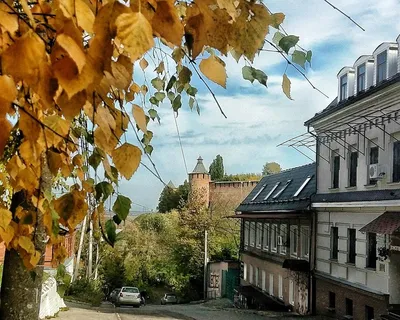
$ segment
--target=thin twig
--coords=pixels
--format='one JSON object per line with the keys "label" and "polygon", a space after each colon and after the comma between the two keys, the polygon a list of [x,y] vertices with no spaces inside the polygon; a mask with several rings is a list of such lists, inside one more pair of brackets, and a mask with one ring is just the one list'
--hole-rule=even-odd
{"label": "thin twig", "polygon": [[322,0],[325,2],[329,5],[334,9],[336,10],[346,17],[357,26],[363,31],[365,31],[365,29],[361,26],[354,20],[348,15],[334,5],[329,1],[327,0]]}
{"label": "thin twig", "polygon": [[[326,97],[329,98],[326,94],[316,87],[313,84],[308,78],[303,71],[302,71],[294,64],[281,52],[279,52],[282,56],[288,63],[290,65],[298,71],[306,80],[314,90],[316,90]],[[278,49],[275,44],[270,41],[267,39],[264,40],[271,45],[273,47],[278,50]]]}

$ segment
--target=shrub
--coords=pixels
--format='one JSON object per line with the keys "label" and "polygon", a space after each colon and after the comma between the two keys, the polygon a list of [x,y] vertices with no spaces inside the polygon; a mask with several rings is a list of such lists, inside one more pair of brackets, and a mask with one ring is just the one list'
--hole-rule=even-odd
{"label": "shrub", "polygon": [[68,289],[66,296],[68,296],[79,301],[89,303],[93,306],[99,306],[104,298],[104,294],[102,290],[101,282],[96,280],[83,279],[79,279],[71,283]]}

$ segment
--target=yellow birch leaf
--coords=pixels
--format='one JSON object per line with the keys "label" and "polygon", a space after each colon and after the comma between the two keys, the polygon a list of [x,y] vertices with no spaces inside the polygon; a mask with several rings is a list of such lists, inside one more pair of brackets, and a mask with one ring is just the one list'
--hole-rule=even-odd
{"label": "yellow birch leaf", "polygon": [[112,62],[111,66],[114,79],[114,84],[117,88],[127,90],[129,86],[132,81],[133,68],[133,64],[132,63],[128,57],[124,55],[120,55],[118,58],[117,62]]}
{"label": "yellow birch leaf", "polygon": [[35,253],[35,247],[33,243],[30,238],[29,238],[25,236],[20,236],[18,239],[18,243],[20,247],[26,251],[26,252],[30,254]]}
{"label": "yellow birch leaf", "polygon": [[9,247],[8,246],[12,240],[14,236],[15,230],[14,232],[14,228],[10,225],[9,225],[5,228],[0,227],[0,235],[1,239],[5,242],[7,247]]}
{"label": "yellow birch leaf", "polygon": [[12,14],[10,14],[10,9],[4,3],[0,3],[0,25],[2,26],[13,36],[18,29],[19,28],[18,19],[18,15]]}
{"label": "yellow birch leaf", "polygon": [[291,89],[291,82],[289,78],[288,78],[286,74],[283,75],[282,88],[284,93],[290,100],[294,100],[291,97],[290,91]]}
{"label": "yellow birch leaf", "polygon": [[202,73],[210,80],[216,83],[225,88],[226,88],[226,84],[227,76],[225,67],[225,63],[219,58],[213,55],[208,58],[201,61],[199,67]]}
{"label": "yellow birch leaf", "polygon": [[[1,75],[3,76],[0,76],[0,89],[1,87],[0,94],[0,98],[5,100],[9,102],[11,102],[15,100],[17,96],[17,90],[14,81],[11,77],[5,75]],[[0,112],[2,115],[2,109]]]}
{"label": "yellow birch leaf", "polygon": [[57,101],[57,105],[61,108],[62,112],[66,119],[70,121],[78,115],[85,104],[87,99],[87,95],[85,90],[79,92],[74,95],[69,99],[68,96],[64,90],[61,95],[58,97]]}
{"label": "yellow birch leaf", "polygon": [[217,0],[218,7],[221,9],[225,9],[234,22],[235,21],[237,16],[238,16],[238,11],[237,7],[239,3],[239,1],[235,0]]}
{"label": "yellow birch leaf", "polygon": [[137,125],[142,132],[147,133],[147,123],[145,114],[143,109],[139,106],[135,104],[133,104],[132,109],[133,116]]}
{"label": "yellow birch leaf", "polygon": [[36,28],[36,23],[31,10],[27,2],[27,0],[21,0],[19,1],[25,13],[28,17],[33,30],[37,29]]}
{"label": "yellow birch leaf", "polygon": [[85,31],[89,33],[93,33],[93,27],[95,19],[95,16],[93,12],[87,4],[82,0],[76,0],[75,3],[75,12],[78,26],[85,30]]}
{"label": "yellow birch leaf", "polygon": [[94,183],[93,180],[85,180],[83,181],[82,182],[82,187],[86,192],[91,193],[94,191],[93,187]]}
{"label": "yellow birch leaf", "polygon": [[112,156],[115,166],[120,173],[128,180],[129,180],[137,169],[140,163],[142,153],[140,149],[133,145],[128,143],[124,143],[123,145],[116,149],[112,151]]}
{"label": "yellow birch leaf", "polygon": [[184,32],[184,28],[181,20],[174,4],[175,0],[167,0],[165,1],[157,1],[157,6],[156,11],[151,23],[152,23],[153,32],[158,36],[163,38],[167,41],[177,46],[181,45]]}
{"label": "yellow birch leaf", "polygon": [[35,252],[31,254],[29,263],[34,267],[38,264],[41,257],[41,253],[39,251],[35,250]]}
{"label": "yellow birch leaf", "polygon": [[12,219],[12,213],[8,210],[4,208],[0,208],[0,228],[1,226],[4,230],[9,225]]}
{"label": "yellow birch leaf", "polygon": [[74,230],[77,224],[81,222],[87,213],[88,206],[85,200],[85,192],[76,190],[74,190],[53,201],[55,210],[60,217],[60,223],[70,228],[70,230]]}
{"label": "yellow birch leaf", "polygon": [[124,49],[130,56],[131,61],[134,62],[154,46],[154,42],[153,37],[152,28],[149,22],[143,14],[139,12],[133,12],[131,13],[124,13],[119,15],[115,22],[117,29],[117,37],[122,41],[120,42],[124,45]]}
{"label": "yellow birch leaf", "polygon": [[130,91],[131,91],[135,93],[140,93],[141,91],[141,90],[138,84],[134,83],[130,86]]}
{"label": "yellow birch leaf", "polygon": [[146,59],[144,58],[141,59],[139,64],[141,69],[144,70],[148,67],[148,63]]}
{"label": "yellow birch leaf", "polygon": [[50,145],[56,146],[59,143],[67,138],[69,133],[70,125],[67,121],[56,115],[52,115],[45,118],[43,122],[46,126],[44,130],[46,138],[47,143],[50,147]]}
{"label": "yellow birch leaf", "polygon": [[19,172],[19,173],[17,177],[17,182],[19,186],[25,189],[30,193],[32,194],[39,186],[39,177],[35,175],[35,173],[28,167]]}
{"label": "yellow birch leaf", "polygon": [[20,117],[18,122],[19,128],[23,133],[25,139],[30,140],[36,141],[39,137],[40,133],[42,132],[42,128],[38,122],[34,120],[39,118],[38,114],[33,113],[31,110],[25,109],[22,111],[20,111]]}
{"label": "yellow birch leaf", "polygon": [[79,45],[72,38],[65,34],[59,34],[56,39],[57,43],[68,53],[71,58],[75,63],[78,69],[79,73],[81,73],[83,68],[86,63],[86,58],[85,54]]}
{"label": "yellow birch leaf", "polygon": [[95,116],[95,123],[100,127],[103,129],[115,129],[116,125],[116,122],[108,107],[105,107],[99,106],[96,111]]}
{"label": "yellow birch leaf", "polygon": [[78,167],[82,167],[84,163],[82,155],[78,154],[74,156],[72,160],[73,165]]}
{"label": "yellow birch leaf", "polygon": [[10,136],[10,134],[12,127],[10,121],[5,118],[0,118],[0,156],[3,154],[4,150]]}

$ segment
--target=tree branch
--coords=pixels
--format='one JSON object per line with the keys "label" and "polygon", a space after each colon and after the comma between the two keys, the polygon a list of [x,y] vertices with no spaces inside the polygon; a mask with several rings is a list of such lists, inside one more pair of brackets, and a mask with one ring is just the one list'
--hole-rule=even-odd
{"label": "tree branch", "polygon": [[325,2],[329,5],[334,9],[336,10],[346,17],[357,26],[363,31],[365,31],[365,29],[361,26],[354,20],[348,15],[334,5],[329,1],[327,0],[322,0]]}

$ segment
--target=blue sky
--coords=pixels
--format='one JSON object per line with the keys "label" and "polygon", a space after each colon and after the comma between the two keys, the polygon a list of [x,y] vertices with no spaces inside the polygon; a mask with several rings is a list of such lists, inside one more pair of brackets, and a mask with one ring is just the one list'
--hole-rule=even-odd
{"label": "blue sky", "polygon": [[[307,75],[312,82],[330,98],[325,97],[315,90],[302,78],[290,69],[288,74],[292,82],[292,101],[287,99],[282,92],[281,83],[286,64],[277,53],[264,52],[255,59],[254,66],[264,71],[268,76],[268,88],[255,84],[253,85],[241,78],[242,63],[237,64],[231,57],[226,59],[228,77],[227,90],[223,90],[216,85],[211,86],[227,116],[227,120],[220,114],[214,101],[202,83],[195,79],[195,86],[199,89],[198,98],[202,115],[190,111],[188,105],[183,105],[177,119],[189,173],[195,167],[197,156],[202,155],[207,168],[218,153],[223,157],[225,169],[229,174],[254,172],[261,172],[264,162],[277,161],[284,169],[310,162],[306,157],[287,147],[276,147],[279,143],[306,131],[303,122],[325,107],[336,97],[337,83],[336,74],[345,65],[351,66],[360,55],[369,54],[381,43],[387,41],[395,41],[400,32],[400,0],[331,0],[335,5],[347,13],[365,28],[364,32],[321,0],[265,0],[264,3],[274,12],[282,12],[287,15],[283,26],[288,33],[298,35],[302,46],[313,51],[312,68],[307,68]],[[158,110],[161,117],[161,124],[151,123],[148,128],[154,132],[152,158],[163,180],[167,183],[170,179],[177,185],[181,184],[187,176],[180,148],[172,111],[168,105],[162,105]],[[131,198],[134,203],[153,209],[157,206],[158,198],[163,186],[151,173],[141,166],[130,181],[121,181],[119,191]],[[134,205],[134,211],[142,208]]]}

